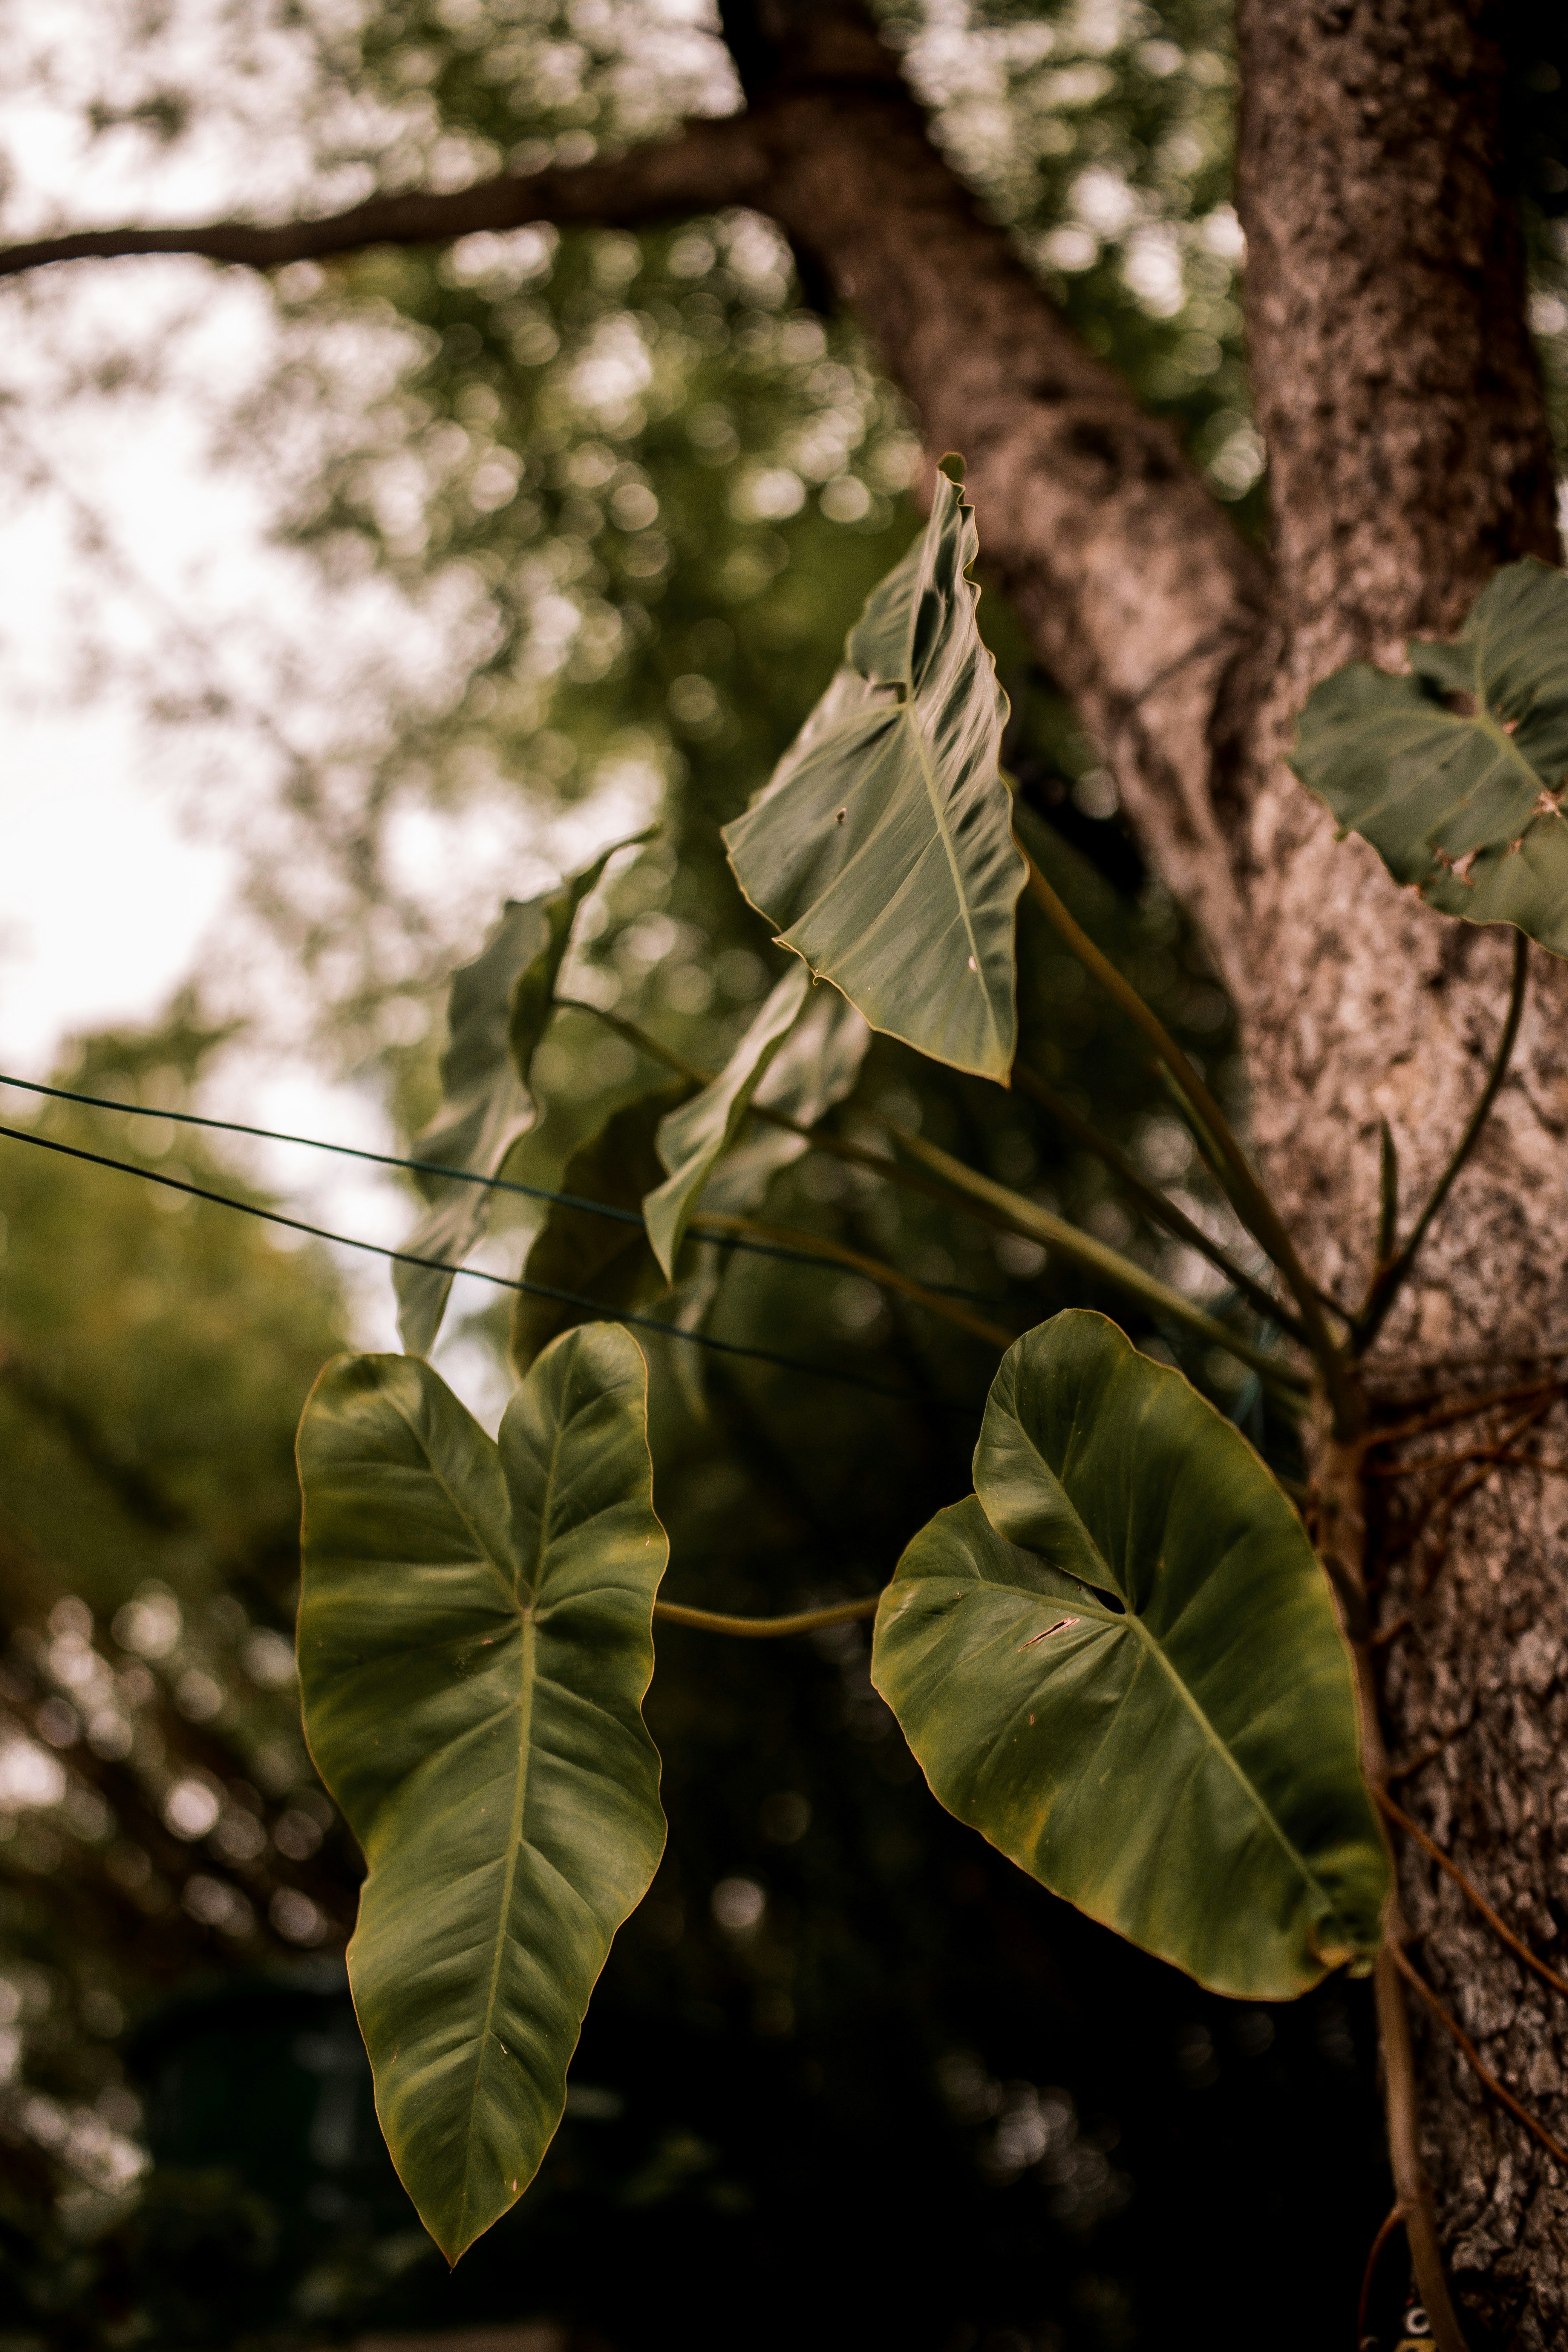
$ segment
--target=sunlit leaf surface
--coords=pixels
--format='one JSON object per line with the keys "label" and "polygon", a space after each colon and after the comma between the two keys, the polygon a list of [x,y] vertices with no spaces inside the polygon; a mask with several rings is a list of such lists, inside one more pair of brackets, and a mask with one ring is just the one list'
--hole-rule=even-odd
{"label": "sunlit leaf surface", "polygon": [[1568,772],[1568,580],[1562,572],[1530,558],[1500,571],[1481,593],[1457,643],[1409,642],[1412,675],[1394,677],[1365,664],[1350,664],[1316,688],[1302,715],[1293,764],[1300,777],[1328,803],[1342,828],[1365,837],[1394,876],[1437,910],[1478,922],[1508,921],[1557,955],[1568,955],[1568,821],[1560,803]]}
{"label": "sunlit leaf surface", "polygon": [[349,1959],[353,1998],[374,2074],[378,2114],[397,2168],[426,2226],[451,2261],[510,2206],[535,2172],[563,2112],[567,2065],[614,1933],[647,1891],[664,1844],[658,1757],[639,1711],[652,1668],[651,1613],[668,1549],[652,1505],[643,1359],[628,1334],[601,1323],[567,1333],[542,1356],[511,1402],[493,1444],[426,1363],[405,1356],[340,1358],[324,1372],[307,1407],[300,1439],[306,1563],[298,1644],[307,1732],[316,1763],[364,1851],[368,1869]]}
{"label": "sunlit leaf surface", "polygon": [[1009,798],[998,770],[1006,704],[975,622],[978,591],[966,574],[978,551],[973,514],[954,485],[940,475],[928,530],[875,591],[847,642],[845,662],[765,789],[724,835],[741,887],[813,970],[836,982],[872,1024],[943,1063],[1005,1080],[1016,1043],[1014,917],[1025,869],[1010,834]]}
{"label": "sunlit leaf surface", "polygon": [[976,1495],[939,1515],[909,1546],[878,1612],[872,1672],[940,1801],[1057,1894],[1215,1990],[1250,1999],[1290,1999],[1342,1962],[1363,1963],[1375,1949],[1387,1877],[1384,1850],[1361,1776],[1351,1675],[1325,1580],[1290,1504],[1243,1438],[1175,1371],[1142,1356],[1103,1316],[1068,1310],[1015,1343],[994,1383],[975,1457]]}

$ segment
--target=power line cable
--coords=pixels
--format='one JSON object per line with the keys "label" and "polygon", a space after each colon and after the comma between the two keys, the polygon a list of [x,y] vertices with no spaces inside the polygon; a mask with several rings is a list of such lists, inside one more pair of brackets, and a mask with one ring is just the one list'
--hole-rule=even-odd
{"label": "power line cable", "polygon": [[677,1326],[658,1318],[613,1308],[583,1294],[430,1257],[333,1232],[312,1223],[133,1163],[0,1123],[0,1136],[116,1171],[128,1173],[194,1198],[206,1201],[328,1243],[552,1301],[718,1352],[768,1363],[779,1368],[849,1386],[865,1392],[904,1402],[929,1404],[934,1402],[944,1411],[970,1414],[974,1409],[953,1401],[931,1400],[910,1389],[896,1389],[861,1375]]}
{"label": "power line cable", "polygon": [[[416,1158],[388,1154],[295,1133],[69,1090],[0,1073],[0,1085],[49,1098],[144,1118],[160,1118],[195,1128],[306,1148],[397,1170],[433,1174],[458,1181],[574,1209],[643,1229],[646,1222],[640,1213],[584,1196]],[[805,1264],[842,1273],[842,1259],[738,1235],[703,1231],[698,1235],[721,1248]],[[1002,1303],[962,1286],[929,1282],[924,1288],[990,1307]]]}

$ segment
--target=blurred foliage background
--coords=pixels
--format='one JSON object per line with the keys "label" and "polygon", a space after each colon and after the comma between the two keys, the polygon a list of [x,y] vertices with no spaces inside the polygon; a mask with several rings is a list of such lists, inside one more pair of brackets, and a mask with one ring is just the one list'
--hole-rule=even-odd
{"label": "blurred foliage background", "polygon": [[[355,1328],[342,1267],[318,1246],[132,1178],[6,1144],[0,1167],[0,2347],[230,2347],[547,2318],[564,2346],[895,2344],[921,2352],[1120,2352],[1197,2326],[1214,2346],[1319,2347],[1347,2325],[1367,2243],[1388,2202],[1363,1988],[1335,1984],[1287,2011],[1216,2001],[1057,1905],[935,1808],[868,1683],[863,1628],[759,1646],[666,1627],[648,1716],[665,1759],[671,1845],[652,1895],[621,1936],[588,2019],[563,2132],[519,2210],[448,2279],[382,2152],[341,1965],[359,1864],[300,1742],[289,1639],[298,1567],[291,1435],[310,1380]],[[590,903],[567,990],[716,1066],[781,962],[728,877],[719,839],[820,692],[863,595],[919,526],[921,452],[898,395],[766,222],[737,214],[647,236],[541,229],[279,273],[268,371],[213,420],[222,452],[276,482],[278,530],[337,595],[377,580],[441,642],[440,663],[375,670],[370,723],[342,679],[296,681],[346,713],[341,730],[297,728],[287,677],[266,704],[279,781],[264,809],[217,814],[246,833],[251,917],[294,975],[295,1053],[375,1089],[405,1136],[433,1109],[444,981],[500,901],[646,819],[660,832]],[[1228,10],[1215,0],[933,1],[883,15],[945,149],[1080,330],[1179,430],[1241,530],[1268,533],[1266,456],[1248,411],[1228,172],[1236,89]],[[450,0],[366,10],[252,3],[217,12],[224,76],[195,76],[181,46],[190,4],[125,11],[80,102],[97,137],[167,157],[253,97],[279,41],[292,60],[289,130],[323,191],[435,180],[592,153],[738,100],[707,16],[650,0]],[[930,1512],[965,1491],[988,1351],[857,1276],[735,1260],[713,1328],[882,1382],[900,1402],[720,1359],[693,1384],[654,1349],[656,1494],[672,1537],[671,1596],[721,1609],[782,1610],[874,1589]],[[992,593],[983,614],[1015,709],[1007,744],[1038,855],[1071,904],[1246,1117],[1231,1013],[1202,950],[1122,824],[1108,765]],[[1034,1247],[813,1154],[779,1179],[768,1212],[965,1292],[1017,1330],[1068,1303],[1100,1304],[1187,1370],[1289,1476],[1292,1442],[1235,1362],[1154,1328]],[[1212,1299],[1216,1286],[1030,1098],[953,1076],[879,1039],[837,1123],[853,1139],[879,1108]],[[48,1108],[37,1132],[267,1203],[239,1165],[167,1114],[194,1105],[257,1009],[216,961],[152,1030],[79,1040],[59,1076],[126,1114]],[[1021,1055],[1216,1233],[1231,1229],[1130,1034],[1024,908]],[[1568,415],[1568,39],[1560,11],[1513,6],[1513,123],[1548,377]],[[588,1011],[561,1014],[538,1065],[547,1110],[513,1171],[548,1185],[590,1127],[665,1074]],[[504,1313],[458,1286],[456,1356],[481,1408],[504,1392]],[[472,868],[454,893],[426,887],[427,845],[460,819]],[[153,668],[145,688],[163,724],[197,726],[213,698]],[[510,1216],[481,1262],[515,1270],[530,1225]]]}

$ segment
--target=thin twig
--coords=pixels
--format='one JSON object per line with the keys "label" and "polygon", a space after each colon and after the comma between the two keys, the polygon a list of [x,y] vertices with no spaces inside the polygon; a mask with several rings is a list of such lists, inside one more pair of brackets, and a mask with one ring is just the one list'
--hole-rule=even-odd
{"label": "thin twig", "polygon": [[1388,1946],[1396,1968],[1430,2008],[1458,2044],[1483,2085],[1498,2098],[1564,2168],[1568,2170],[1568,2150],[1533,2116],[1486,2066],[1474,2044],[1430,1986],[1411,1964],[1401,1947],[1395,1941]]}
{"label": "thin twig", "polygon": [[1413,1476],[1428,1470],[1458,1466],[1482,1459],[1500,1465],[1530,1467],[1550,1475],[1568,1475],[1568,1461],[1521,1453],[1501,1452],[1492,1448],[1472,1448],[1459,1454],[1425,1457],[1417,1462],[1368,1466],[1367,1476],[1386,1479]]}
{"label": "thin twig", "polygon": [[1407,1763],[1390,1769],[1386,1776],[1388,1782],[1401,1782],[1414,1777],[1442,1755],[1454,1741],[1465,1736],[1474,1727],[1479,1705],[1473,1698],[1469,1712],[1447,1732]]}
{"label": "thin twig", "polygon": [[[1556,1403],[1558,1391],[1553,1387],[1488,1447],[1472,1449],[1469,1456],[1477,1465],[1470,1474],[1449,1486],[1418,1520],[1403,1549],[1413,1549],[1428,1531],[1436,1513],[1439,1529],[1429,1566],[1414,1596],[1416,1601],[1424,1600],[1431,1591],[1447,1554],[1448,1538],[1458,1505],[1488,1480],[1519,1438]],[[1414,1607],[1406,1607],[1393,1620],[1379,1628],[1371,1637],[1371,1646],[1381,1649],[1403,1633],[1414,1622]]]}
{"label": "thin twig", "polygon": [[1381,1789],[1373,1790],[1374,1800],[1401,1831],[1419,1843],[1458,1885],[1502,1941],[1550,1987],[1568,1997],[1568,1981],[1537,1958],[1505,1922],[1452,1858]]}
{"label": "thin twig", "polygon": [[1373,1430],[1363,1441],[1364,1450],[1371,1451],[1478,1415],[1498,1405],[1562,1392],[1563,1384],[1558,1381],[1533,1381],[1454,1402],[1394,1426]]}
{"label": "thin twig", "polygon": [[[1439,1506],[1442,1517],[1442,1535],[1432,1565],[1420,1587],[1418,1598],[1424,1598],[1431,1590],[1444,1557],[1456,1510],[1464,1499],[1490,1478],[1497,1465],[1495,1459],[1489,1458],[1479,1461],[1468,1474],[1448,1488]],[[1552,1410],[1557,1400],[1553,1393],[1539,1401],[1510,1428],[1500,1434],[1496,1444],[1497,1454],[1510,1449],[1531,1426]]]}
{"label": "thin twig", "polygon": [[654,1602],[653,1616],[686,1626],[747,1638],[773,1638],[800,1633],[874,1616],[880,1596],[873,1595],[854,1601],[784,1616],[762,1618],[742,1617],[705,1611],[659,1600]]}
{"label": "thin twig", "polygon": [[1404,1374],[1498,1365],[1552,1362],[1568,1357],[1568,1341],[1561,1344],[1515,1349],[1491,1348],[1482,1350],[1425,1357],[1414,1356],[1379,1360],[1374,1369],[1379,1379],[1393,1379]]}
{"label": "thin twig", "polygon": [[1477,1143],[1505,1078],[1521,1018],[1528,974],[1529,942],[1522,931],[1515,931],[1510,993],[1504,1024],[1483,1088],[1455,1149],[1407,1238],[1390,1263],[1378,1268],[1352,1328],[1354,1350],[1360,1356],[1371,1346],[1404,1286],[1424,1240]]}

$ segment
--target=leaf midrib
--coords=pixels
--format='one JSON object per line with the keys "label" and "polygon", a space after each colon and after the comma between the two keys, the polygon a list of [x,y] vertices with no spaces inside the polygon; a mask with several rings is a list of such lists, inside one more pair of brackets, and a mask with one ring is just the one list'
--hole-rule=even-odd
{"label": "leaf midrib", "polygon": [[[898,697],[893,708],[907,723],[915,744],[918,761],[937,831],[946,857],[988,1024],[1000,1052],[1004,1045],[985,979],[985,969],[962,879],[962,871],[952,842],[920,719],[920,690],[914,681],[911,652],[907,646],[903,662],[904,674],[895,678],[877,679],[859,672],[872,687],[886,687]],[[837,878],[868,856],[876,838],[876,832],[849,856]],[[917,596],[911,608],[910,629],[912,640]]]}
{"label": "leaf midrib", "polygon": [[[1431,705],[1400,714],[1405,728],[1412,737],[1450,730],[1457,736],[1471,735],[1485,739],[1504,764],[1514,767],[1537,792],[1548,789],[1538,772],[1488,704],[1478,696],[1478,709],[1468,716]],[[1352,824],[1369,824],[1394,799],[1405,797],[1411,786],[1394,787],[1391,776],[1385,772],[1382,786]],[[1472,804],[1478,786],[1451,793],[1437,824],[1446,824],[1455,811]],[[1354,736],[1360,730],[1346,728],[1345,734]],[[1419,782],[1424,787],[1431,779],[1423,777]]]}
{"label": "leaf midrib", "polygon": [[539,1547],[530,1602],[523,1602],[521,1591],[522,1565],[520,1552],[514,1575],[513,1600],[521,1632],[519,1660],[518,1758],[504,1874],[498,1906],[494,1951],[483,2017],[479,2032],[475,2073],[464,2130],[463,2187],[459,2205],[459,2219],[466,2223],[471,2177],[471,2153],[479,2091],[492,2032],[501,1970],[507,1944],[510,1904],[522,1843],[522,1831],[531,1756],[532,1705],[537,1683],[536,1663],[537,1630],[531,1597],[537,1593],[548,1545],[558,1463],[567,1422],[564,1413],[556,1419],[539,1517]]}
{"label": "leaf midrib", "polygon": [[985,979],[985,970],[962,878],[961,870],[928,753],[924,731],[919,720],[919,705],[912,692],[900,706],[915,742],[919,764],[934,820],[948,863],[955,897],[959,905],[976,981],[985,1010],[985,1018],[999,1054],[1005,1050]]}
{"label": "leaf midrib", "polygon": [[[1145,1625],[1141,1615],[1130,1603],[1121,1618],[1099,1608],[1092,1612],[1110,1627],[1132,1629],[1159,1664],[1187,1707],[1212,1748],[1223,1759],[1306,1884],[1314,1889],[1329,1910],[1334,1908],[1328,1890],[1287,1833],[1248,1774],[1245,1770],[1159,1643]],[[1104,1572],[1104,1582],[1112,1591],[1118,1590],[1119,1581],[1079,1510],[1063,1477],[1040,1455],[1040,1459],[1071,1512],[1092,1555]]]}

